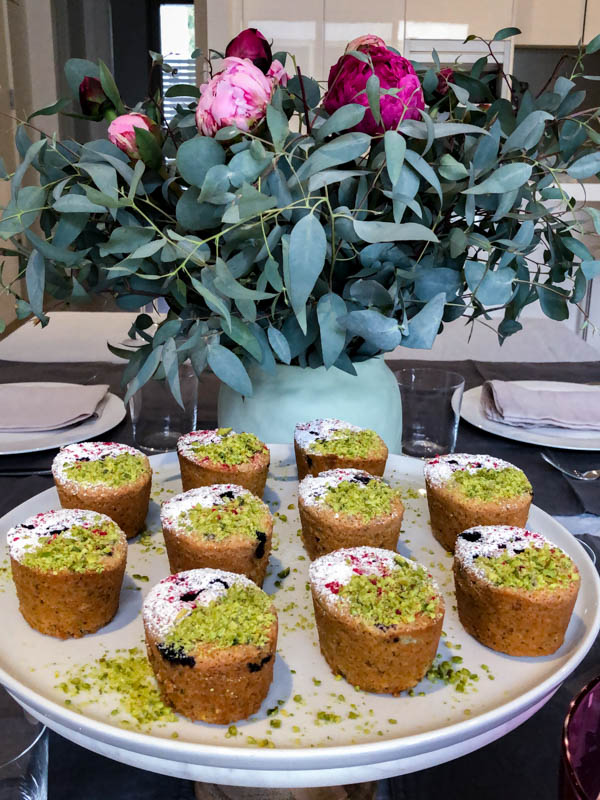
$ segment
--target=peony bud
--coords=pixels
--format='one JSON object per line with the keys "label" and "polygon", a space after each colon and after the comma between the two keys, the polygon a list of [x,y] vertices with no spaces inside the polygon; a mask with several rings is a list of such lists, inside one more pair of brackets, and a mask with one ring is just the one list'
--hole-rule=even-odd
{"label": "peony bud", "polygon": [[448,83],[454,83],[454,72],[452,68],[446,67],[448,68],[442,68],[438,73],[438,84],[436,90],[437,94],[442,95],[442,96],[447,94],[449,90]]}
{"label": "peony bud", "polygon": [[87,76],[81,82],[79,88],[79,99],[82,112],[84,115],[92,117],[102,117],[102,108],[106,102],[110,104],[99,79]]}
{"label": "peony bud", "polygon": [[116,117],[110,124],[108,130],[108,139],[132,159],[141,159],[136,140],[135,129],[142,129],[151,132],[159,144],[161,140],[160,127],[146,115],[136,112],[132,112]]}
{"label": "peony bud", "polygon": [[272,63],[272,55],[271,48],[266,38],[255,28],[249,28],[242,31],[230,41],[226,48],[225,53],[226,58],[231,57],[246,59],[250,60],[259,69],[266,74]]}
{"label": "peony bud", "polygon": [[[350,54],[343,55],[331,69],[328,82],[328,90],[322,103],[329,115],[342,106],[351,103],[359,103],[367,108],[362,121],[352,129],[372,135],[396,128],[402,119],[420,119],[419,109],[424,109],[424,97],[420,81],[409,61],[396,53],[386,48],[369,44],[369,54],[374,68]],[[374,71],[379,79],[381,89],[394,89],[399,90],[394,94],[385,94],[380,97],[381,124],[377,123],[369,107],[365,84]]]}
{"label": "peony bud", "polygon": [[274,89],[273,81],[266,76],[250,60],[233,57],[229,57],[223,60],[223,70],[214,76],[208,83],[201,86],[201,93],[196,112],[196,120],[199,132],[207,136],[213,136],[219,128],[232,125],[243,131],[248,131],[265,116],[267,106],[271,100]]}
{"label": "peony bud", "polygon": [[345,53],[352,51],[358,51],[366,53],[370,52],[371,48],[378,47],[386,48],[386,44],[384,40],[377,36],[372,34],[368,34],[356,38],[346,45]]}
{"label": "peony bud", "polygon": [[274,59],[266,74],[268,78],[271,80],[275,89],[279,85],[286,86],[289,79],[289,76],[284,67],[278,59]]}

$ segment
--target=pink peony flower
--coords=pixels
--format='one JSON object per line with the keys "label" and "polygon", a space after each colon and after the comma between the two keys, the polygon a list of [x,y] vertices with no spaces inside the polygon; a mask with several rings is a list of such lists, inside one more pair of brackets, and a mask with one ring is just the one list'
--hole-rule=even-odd
{"label": "pink peony flower", "polygon": [[79,99],[82,113],[87,116],[100,116],[102,107],[108,100],[99,79],[92,77],[84,77],[79,86]]}
{"label": "pink peony flower", "polygon": [[376,35],[368,34],[356,38],[348,43],[345,50],[345,54],[351,51],[357,51],[369,53],[372,48],[377,47],[386,47],[385,41]]}
{"label": "pink peony flower", "polygon": [[132,159],[139,159],[140,155],[136,141],[135,129],[138,128],[148,131],[154,135],[158,142],[160,142],[160,128],[154,121],[144,114],[135,112],[118,116],[110,123],[108,130],[108,139]]}
{"label": "pink peony flower", "polygon": [[422,88],[418,77],[409,61],[384,47],[370,45],[369,52],[375,73],[380,81],[381,89],[399,89],[395,95],[381,95],[381,125],[377,124],[368,106],[366,87],[367,81],[372,73],[371,66],[350,55],[343,55],[331,69],[328,81],[328,90],[322,102],[329,115],[342,106],[351,103],[357,103],[367,107],[364,119],[352,129],[372,135],[396,128],[403,119],[420,119],[419,109],[425,108]]}
{"label": "pink peony flower", "polygon": [[266,74],[268,78],[272,80],[274,88],[278,85],[286,86],[289,79],[289,77],[283,65],[276,59],[272,61],[272,62]]}
{"label": "pink peony flower", "polygon": [[242,31],[228,43],[225,52],[226,57],[233,57],[249,59],[257,67],[266,74],[272,63],[272,53],[269,43],[262,33],[255,28],[249,28]]}
{"label": "pink peony flower", "polygon": [[448,68],[442,68],[438,73],[438,83],[437,87],[436,92],[441,95],[445,95],[448,93],[449,89],[448,83],[454,83],[454,72],[452,68],[446,67]]}
{"label": "pink peony flower", "polygon": [[208,83],[201,86],[201,93],[196,112],[197,127],[200,133],[207,136],[213,136],[219,128],[233,125],[244,131],[248,131],[265,116],[267,106],[271,99],[274,88],[273,82],[266,76],[249,60],[235,57],[229,57],[223,60],[223,70],[214,76]]}

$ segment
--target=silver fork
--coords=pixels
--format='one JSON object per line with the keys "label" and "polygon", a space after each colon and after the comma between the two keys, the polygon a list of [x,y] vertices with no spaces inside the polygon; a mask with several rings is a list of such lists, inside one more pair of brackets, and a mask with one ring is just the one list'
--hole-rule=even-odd
{"label": "silver fork", "polygon": [[562,473],[574,479],[586,481],[593,481],[600,478],[600,469],[592,469],[581,472],[575,469],[570,470],[557,463],[551,455],[546,451],[541,451],[541,457],[549,464]]}

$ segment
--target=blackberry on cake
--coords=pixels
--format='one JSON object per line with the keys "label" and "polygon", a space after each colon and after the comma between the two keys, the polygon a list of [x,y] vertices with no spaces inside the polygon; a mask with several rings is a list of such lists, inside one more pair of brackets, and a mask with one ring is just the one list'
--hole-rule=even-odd
{"label": "blackberry on cake", "polygon": [[454,559],[454,575],[459,618],[464,628],[481,643],[495,650],[514,656],[539,656],[553,654],[562,644],[579,591],[580,579],[578,568],[566,553],[539,533],[512,526],[477,526],[458,535]]}
{"label": "blackberry on cake", "polygon": [[366,545],[395,550],[402,523],[404,508],[398,491],[389,486],[382,478],[357,469],[334,469],[322,473],[316,477],[308,475],[300,482],[298,507],[302,529],[302,540],[311,560],[339,548]]}
{"label": "blackberry on cake", "polygon": [[317,559],[310,565],[309,576],[321,651],[334,674],[340,674],[351,684],[367,691],[397,694],[416,685],[425,675],[434,660],[441,634],[444,614],[444,601],[437,586],[424,567],[389,550],[367,547],[358,547],[338,550]]}
{"label": "blackberry on cake", "polygon": [[120,591],[126,564],[127,544],[124,532],[108,516],[87,510],[66,509],[39,513],[11,529],[7,535],[12,574],[16,589],[21,613],[30,626],[42,633],[60,638],[78,638],[96,631],[109,623],[118,610]]}
{"label": "blackberry on cake", "polygon": [[299,481],[309,474],[316,476],[322,472],[337,468],[352,468],[361,469],[378,476],[383,476],[388,454],[388,450],[383,440],[375,431],[358,427],[347,422],[332,418],[328,418],[299,423],[295,426],[294,447]]}
{"label": "blackberry on cake", "polygon": [[84,442],[63,447],[54,459],[52,466],[52,473],[62,508],[89,509],[108,516],[124,531],[127,538],[133,537],[143,529],[149,506],[152,472],[148,458],[138,450],[127,445],[111,442]]}
{"label": "blackberry on cake", "polygon": [[267,446],[252,433],[237,433],[230,428],[218,428],[220,429],[195,431],[184,435],[178,440],[177,447],[183,490],[220,483],[233,484],[243,486],[261,498],[264,492],[270,461],[270,454]]}
{"label": "blackberry on cake", "polygon": [[453,552],[457,536],[462,531],[477,525],[510,525],[521,527],[526,525],[532,498],[532,487],[524,472],[509,462],[488,455],[448,454],[428,460],[424,468],[425,483],[433,535],[447,551]]}
{"label": "blackberry on cake", "polygon": [[263,583],[270,555],[273,525],[273,519],[267,505],[246,488],[233,484],[217,484],[207,487],[199,487],[175,496],[163,503],[161,510],[161,521],[171,572],[175,573],[198,568],[209,568],[222,569],[244,574],[259,586]]}
{"label": "blackberry on cake", "polygon": [[149,660],[156,677],[163,700],[178,712],[191,719],[212,723],[227,724],[246,718],[258,711],[267,694],[272,681],[277,639],[277,615],[269,597],[244,575],[221,570],[199,569],[179,573],[164,579],[151,590],[144,603],[143,618]]}

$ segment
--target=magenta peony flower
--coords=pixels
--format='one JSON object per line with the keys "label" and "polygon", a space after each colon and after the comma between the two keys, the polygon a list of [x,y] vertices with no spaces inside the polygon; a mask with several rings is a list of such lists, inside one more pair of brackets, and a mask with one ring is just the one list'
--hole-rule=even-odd
{"label": "magenta peony flower", "polygon": [[101,108],[108,100],[99,79],[92,77],[84,77],[79,86],[79,99],[82,113],[88,116],[101,116]]}
{"label": "magenta peony flower", "polygon": [[424,109],[424,98],[420,81],[409,61],[384,47],[369,46],[369,55],[382,89],[399,89],[396,95],[381,95],[381,109],[382,123],[378,126],[368,106],[368,99],[365,91],[368,78],[373,73],[370,64],[364,63],[352,55],[343,55],[331,69],[328,81],[328,90],[322,103],[329,115],[342,106],[351,103],[357,103],[367,107],[364,119],[352,129],[372,135],[396,128],[402,119],[420,119],[419,109]]}
{"label": "magenta peony flower", "polygon": [[272,80],[274,88],[278,85],[286,86],[289,79],[289,77],[283,65],[276,59],[272,61],[272,62],[266,74],[268,78]]}
{"label": "magenta peony flower", "polygon": [[225,56],[249,59],[257,67],[266,74],[272,63],[272,55],[271,48],[266,38],[255,28],[249,28],[242,31],[230,41],[225,50]]}
{"label": "magenta peony flower", "polygon": [[372,48],[377,47],[381,47],[386,48],[386,44],[384,40],[373,34],[368,34],[356,38],[348,43],[345,50],[345,54],[351,51],[357,51],[369,53]]}
{"label": "magenta peony flower", "polygon": [[445,95],[448,93],[449,89],[448,83],[454,83],[454,72],[452,68],[446,67],[448,68],[442,68],[438,73],[438,84],[436,90],[437,93],[441,95]]}
{"label": "magenta peony flower", "polygon": [[244,131],[248,131],[265,116],[267,106],[271,99],[274,89],[273,82],[266,76],[249,60],[235,57],[229,57],[223,60],[223,70],[214,76],[208,83],[201,86],[201,93],[196,112],[196,120],[199,133],[212,137],[220,128],[232,125]]}
{"label": "magenta peony flower", "polygon": [[140,158],[140,154],[136,142],[135,129],[138,128],[146,130],[153,134],[159,143],[160,141],[160,129],[158,125],[146,115],[136,112],[131,113],[118,116],[110,123],[108,130],[108,139],[131,158],[136,160]]}

